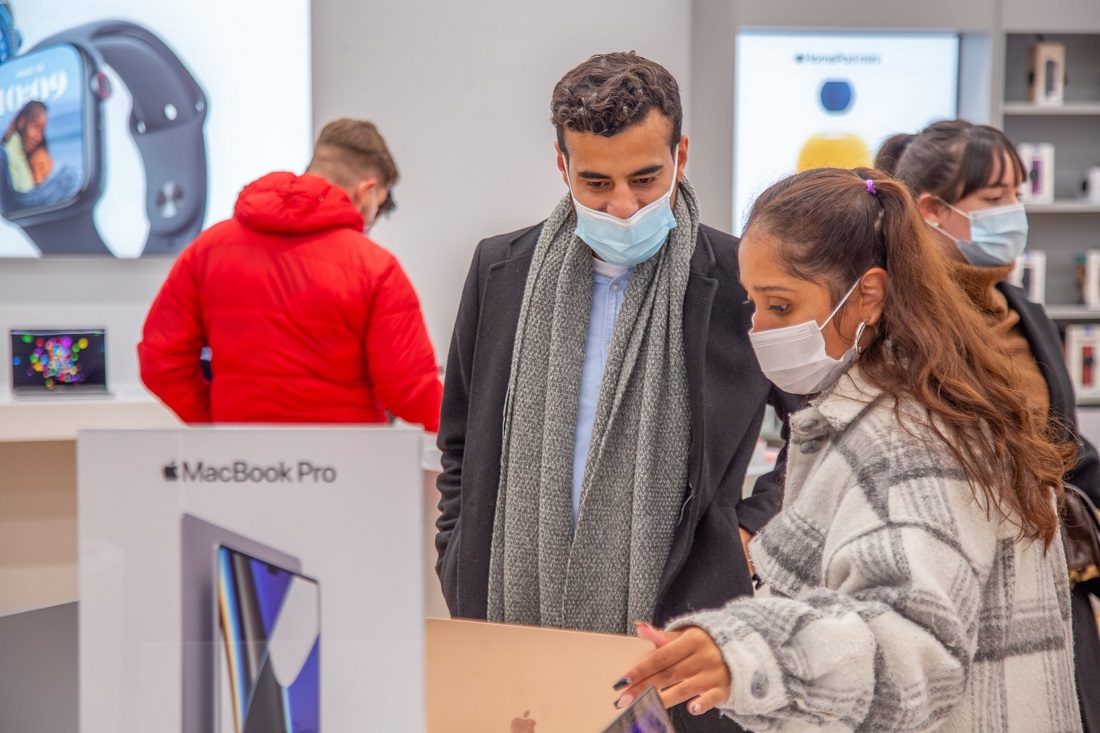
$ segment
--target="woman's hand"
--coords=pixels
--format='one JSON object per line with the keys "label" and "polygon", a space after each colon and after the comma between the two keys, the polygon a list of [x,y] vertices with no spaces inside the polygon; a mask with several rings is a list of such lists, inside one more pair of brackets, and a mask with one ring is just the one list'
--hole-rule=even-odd
{"label": "woman's hand", "polygon": [[654,643],[657,649],[628,671],[614,688],[623,692],[616,704],[616,708],[624,708],[649,687],[654,686],[660,691],[664,706],[670,707],[692,699],[687,709],[694,715],[700,715],[726,700],[730,696],[731,676],[718,647],[708,634],[696,626],[672,632],[662,631],[637,621],[638,636]]}

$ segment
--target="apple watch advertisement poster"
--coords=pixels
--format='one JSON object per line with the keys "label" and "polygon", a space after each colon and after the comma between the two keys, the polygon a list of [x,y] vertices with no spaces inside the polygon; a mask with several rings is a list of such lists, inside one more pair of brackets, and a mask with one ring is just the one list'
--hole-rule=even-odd
{"label": "apple watch advertisement poster", "polygon": [[741,233],[750,203],[768,186],[789,174],[820,167],[871,167],[878,148],[887,137],[900,132],[916,132],[934,121],[957,116],[959,35],[951,33],[873,32],[860,33],[802,32],[747,30],[737,33],[735,83],[734,178],[733,233]]}
{"label": "apple watch advertisement poster", "polygon": [[87,3],[80,0],[9,0],[10,15],[0,16],[0,31],[16,48],[0,64],[0,257],[94,256],[123,258],[176,256],[208,225],[231,216],[237,194],[243,186],[272,169],[302,169],[308,161],[312,134],[308,0],[272,4],[254,0],[235,0],[231,13],[217,0],[196,0],[186,6],[126,0]]}

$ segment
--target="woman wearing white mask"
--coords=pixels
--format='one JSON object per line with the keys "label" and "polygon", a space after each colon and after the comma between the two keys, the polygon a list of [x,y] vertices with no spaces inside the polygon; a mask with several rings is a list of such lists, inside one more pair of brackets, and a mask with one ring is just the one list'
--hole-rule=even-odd
{"label": "woman wearing white mask", "polygon": [[[1019,375],[1017,384],[1037,410],[1064,425],[1067,440],[1077,445],[1077,457],[1063,480],[1082,489],[1095,502],[1100,502],[1100,459],[1094,446],[1080,436],[1077,430],[1074,389],[1062,355],[1062,343],[1055,325],[1049,320],[1042,306],[1029,302],[1022,290],[1004,281],[1027,242],[1028,224],[1023,205],[1018,202],[1017,191],[1027,175],[1014,145],[1000,129],[959,120],[937,121],[917,135],[898,135],[886,142],[875,163],[909,186],[917,197],[921,214],[947,259],[949,271],[980,312],[994,341],[1010,358]],[[1085,732],[1100,733],[1100,637],[1085,582],[1072,587],[1077,684]]]}
{"label": "woman wearing white mask", "polygon": [[639,625],[639,633],[660,647],[620,679],[620,707],[654,685],[668,705],[686,701],[695,715],[716,706],[750,730],[911,731],[1077,731],[1080,725],[1074,694],[1067,579],[1056,510],[1070,446],[1054,442],[1054,427],[1027,405],[1009,359],[990,345],[986,326],[952,281],[905,186],[871,170],[818,169],[799,174],[771,186],[755,203],[740,246],[739,273],[756,311],[751,337],[765,374],[781,388],[809,390],[808,405],[792,416],[783,510],[749,544],[757,570],[772,594],[679,618],[666,632]]}

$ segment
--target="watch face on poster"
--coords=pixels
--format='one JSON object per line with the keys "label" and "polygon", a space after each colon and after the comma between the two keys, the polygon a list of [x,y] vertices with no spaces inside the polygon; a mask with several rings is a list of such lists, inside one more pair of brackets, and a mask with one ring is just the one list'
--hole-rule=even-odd
{"label": "watch face on poster", "polygon": [[85,61],[74,47],[63,44],[22,55],[0,65],[0,160],[0,214],[13,220],[67,206],[77,200],[87,183],[87,111]]}
{"label": "watch face on poster", "polygon": [[233,0],[233,13],[225,14],[223,0],[193,0],[182,14],[177,4],[130,0],[0,0],[0,258],[103,257],[175,257],[208,225],[231,217],[240,188],[268,171],[300,169],[309,160],[312,138],[309,38],[309,0],[273,4],[259,0]]}

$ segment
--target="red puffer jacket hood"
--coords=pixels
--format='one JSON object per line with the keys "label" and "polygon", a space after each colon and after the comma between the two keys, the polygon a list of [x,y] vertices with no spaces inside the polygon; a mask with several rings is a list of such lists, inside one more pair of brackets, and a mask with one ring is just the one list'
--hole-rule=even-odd
{"label": "red puffer jacket hood", "polygon": [[234,209],[234,218],[248,228],[256,231],[279,234],[303,234],[344,227],[362,231],[364,220],[345,192],[319,176],[307,173],[299,176],[289,172],[273,172],[247,185],[240,194]]}

